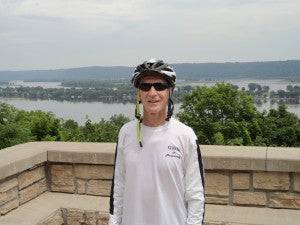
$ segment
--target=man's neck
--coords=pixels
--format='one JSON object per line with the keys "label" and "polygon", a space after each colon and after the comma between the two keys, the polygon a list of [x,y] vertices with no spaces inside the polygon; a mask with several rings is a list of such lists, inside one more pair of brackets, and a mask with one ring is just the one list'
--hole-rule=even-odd
{"label": "man's neck", "polygon": [[163,125],[166,123],[166,115],[164,114],[150,114],[144,113],[143,120],[143,122],[142,123],[147,126],[154,127],[162,126]]}

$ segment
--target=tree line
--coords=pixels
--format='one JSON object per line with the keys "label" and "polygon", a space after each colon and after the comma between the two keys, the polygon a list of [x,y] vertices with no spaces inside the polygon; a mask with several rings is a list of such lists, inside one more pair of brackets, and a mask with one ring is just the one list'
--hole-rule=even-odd
{"label": "tree line", "polygon": [[179,119],[193,128],[201,144],[231,145],[262,146],[284,146],[289,147],[293,146],[300,147],[300,120],[295,114],[288,112],[286,105],[280,105],[278,109],[270,109],[269,112],[265,111],[260,113],[254,105],[252,97],[244,91],[240,91],[233,88],[231,84],[221,83],[211,87],[199,87],[183,97],[182,112],[178,113]]}
{"label": "tree line", "polygon": [[103,119],[96,123],[92,123],[90,119],[87,119],[84,125],[80,126],[75,120],[65,120],[58,118],[56,118],[54,114],[50,112],[44,112],[39,110],[35,111],[29,111],[19,110],[12,106],[2,102],[0,102],[0,149],[22,143],[33,141],[63,141],[86,142],[116,142],[118,131],[123,124],[129,121],[129,119],[123,115],[114,115],[108,120]]}
{"label": "tree line", "polygon": [[[188,80],[198,80],[207,78],[210,79],[219,79],[250,78],[264,78],[271,79],[278,78],[295,79],[299,77],[300,71],[300,60],[289,60],[285,61],[250,62],[214,63],[172,63],[171,65],[180,76],[181,79]],[[135,67],[122,67],[118,66],[106,67],[95,66],[93,67],[87,67],[64,69],[38,70],[26,71],[0,71],[0,81],[18,80],[37,81],[54,81],[77,80],[81,80],[83,76],[87,80],[104,79],[130,79]]]}
{"label": "tree line", "polygon": [[[272,146],[300,147],[300,119],[294,114],[287,111],[285,105],[280,105],[278,109],[272,109],[267,112],[259,112],[253,104],[252,97],[245,92],[235,89],[231,84],[219,83],[214,86],[208,87],[198,87],[183,96],[182,111],[177,114],[178,119],[193,128],[199,140],[200,144],[219,145]],[[103,119],[93,124],[88,118],[84,125],[79,125],[75,120],[65,120],[56,118],[54,114],[50,112],[18,110],[14,107],[0,101],[0,149],[14,145],[31,141],[60,141],[115,142],[120,128],[125,123],[130,119],[122,115],[114,115],[108,120]]]}
{"label": "tree line", "polygon": [[[136,98],[136,91],[129,82],[131,81],[124,79],[126,80],[115,80],[105,81],[101,80],[85,81],[67,81],[62,83],[62,86],[71,88],[53,88],[31,87],[10,87],[0,88],[0,97],[16,97],[30,99],[35,99],[48,100],[48,99],[60,101],[98,101],[107,103],[114,102],[129,102],[134,103]],[[272,104],[276,102],[282,104],[300,104],[300,86],[287,85],[286,90],[268,91],[270,90],[269,86],[262,86],[256,83],[248,83],[248,91],[244,87],[240,90],[247,92],[250,95],[254,97],[253,100],[255,103],[259,104],[270,99]],[[181,102],[184,94],[189,93],[197,87],[189,85],[177,86],[173,94],[173,98],[175,102]],[[232,88],[239,89],[238,85],[232,85]]]}

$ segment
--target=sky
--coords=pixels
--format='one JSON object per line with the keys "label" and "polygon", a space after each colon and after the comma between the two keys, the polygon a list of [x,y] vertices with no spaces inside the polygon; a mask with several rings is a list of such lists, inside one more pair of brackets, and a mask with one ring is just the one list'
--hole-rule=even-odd
{"label": "sky", "polygon": [[152,58],[162,59],[170,64],[175,63],[235,62],[291,60],[300,59],[300,0],[155,0],[0,0],[0,70],[58,69],[91,66],[135,66],[145,60]]}

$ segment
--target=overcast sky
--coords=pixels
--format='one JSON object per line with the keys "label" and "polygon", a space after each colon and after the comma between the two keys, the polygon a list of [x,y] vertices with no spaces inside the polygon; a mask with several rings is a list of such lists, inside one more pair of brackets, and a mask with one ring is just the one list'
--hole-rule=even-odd
{"label": "overcast sky", "polygon": [[300,0],[294,0],[140,0],[0,0],[0,70],[55,69],[88,66],[134,66],[149,58],[160,58],[170,63],[197,62],[234,62],[300,59]]}

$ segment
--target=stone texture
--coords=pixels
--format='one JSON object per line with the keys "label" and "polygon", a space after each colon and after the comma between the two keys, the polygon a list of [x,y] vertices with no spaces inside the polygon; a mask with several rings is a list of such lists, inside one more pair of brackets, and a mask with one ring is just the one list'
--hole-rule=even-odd
{"label": "stone texture", "polygon": [[77,178],[86,179],[112,179],[113,175],[113,166],[97,165],[86,165],[78,164],[74,166],[75,175]]}
{"label": "stone texture", "polygon": [[234,191],[233,196],[233,202],[234,204],[245,205],[250,205],[265,206],[267,203],[267,197],[266,193],[262,192],[254,192],[238,191]]}
{"label": "stone texture", "polygon": [[17,199],[15,199],[1,206],[0,207],[0,215],[3,215],[16,208],[19,206],[19,200]]}
{"label": "stone texture", "polygon": [[295,173],[294,176],[294,181],[293,190],[299,192],[300,192],[300,173]]}
{"label": "stone texture", "polygon": [[64,223],[64,221],[62,217],[62,213],[61,210],[58,210],[55,212],[47,218],[36,225],[63,225]]}
{"label": "stone texture", "polygon": [[217,197],[207,196],[205,198],[205,203],[209,204],[213,204],[226,205],[228,204],[229,200],[228,198],[221,197]]}
{"label": "stone texture", "polygon": [[[226,222],[221,224],[224,225],[257,225],[259,224],[255,224],[243,223],[234,223],[228,222],[230,223]],[[258,225],[263,225],[261,224],[260,224]]]}
{"label": "stone texture", "polygon": [[74,209],[67,209],[66,216],[67,220],[67,224],[70,225],[82,225],[84,222],[85,221],[84,216],[84,210]]}
{"label": "stone texture", "polygon": [[4,183],[0,183],[0,193],[6,192],[7,191],[17,186],[18,186],[18,182],[17,178],[13,178],[3,182]]}
{"label": "stone texture", "polygon": [[290,185],[289,176],[289,174],[287,173],[273,172],[255,172],[257,173],[253,173],[253,187],[256,189],[275,190],[288,190]]}
{"label": "stone texture", "polygon": [[85,221],[85,225],[97,225],[98,213],[99,212],[91,211],[85,211],[85,216],[86,220]]}
{"label": "stone texture", "polygon": [[19,192],[19,198],[20,204],[22,204],[38,196],[47,190],[46,181],[46,179],[44,179],[40,181],[20,191]]}
{"label": "stone texture", "polygon": [[107,225],[108,219],[109,218],[109,214],[107,213],[100,213],[99,216],[98,225]]}
{"label": "stone texture", "polygon": [[300,194],[288,193],[276,192],[278,193],[270,193],[269,196],[269,207],[278,208],[283,208],[296,209],[300,209]]}
{"label": "stone texture", "polygon": [[77,186],[77,193],[80,194],[85,194],[86,192],[86,181],[84,180],[78,179],[76,180]]}
{"label": "stone texture", "polygon": [[234,175],[233,173],[232,180],[232,187],[233,189],[237,189],[244,190],[249,189],[250,179],[250,175],[247,173],[235,173]]}
{"label": "stone texture", "polygon": [[204,222],[204,225],[223,225],[222,222]]}
{"label": "stone texture", "polygon": [[229,176],[218,173],[206,173],[205,180],[205,193],[211,195],[228,196],[229,194]]}
{"label": "stone texture", "polygon": [[45,168],[43,165],[32,170],[26,171],[22,173],[18,176],[19,188],[20,190],[32,184],[37,181],[42,179],[45,178]]}
{"label": "stone texture", "polygon": [[91,180],[87,182],[87,189],[86,193],[92,195],[110,196],[111,187],[112,183],[112,181],[102,180]]}
{"label": "stone texture", "polygon": [[0,205],[2,205],[12,200],[17,198],[18,196],[18,190],[16,186],[15,188],[14,188],[2,193],[0,193]]}
{"label": "stone texture", "polygon": [[72,165],[52,165],[51,168],[51,189],[52,191],[65,192],[74,193],[75,191],[75,184],[74,180],[73,171]]}

